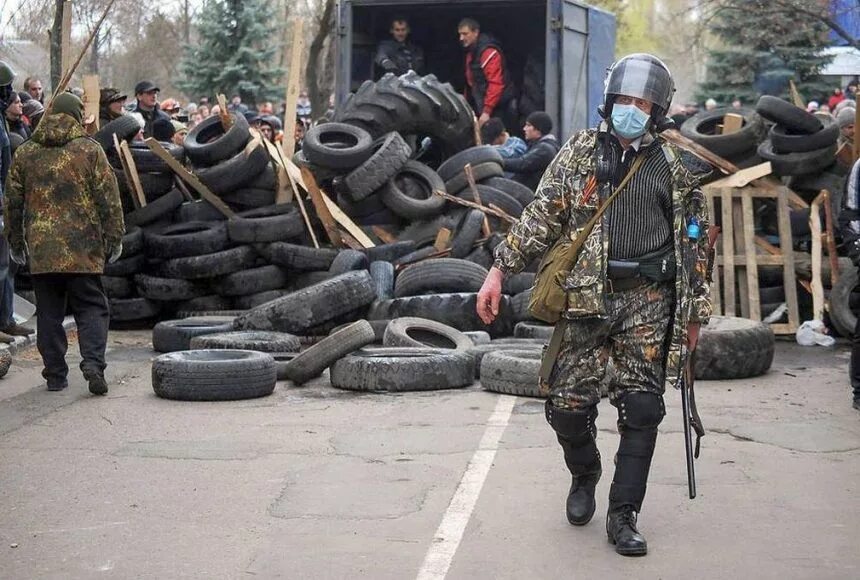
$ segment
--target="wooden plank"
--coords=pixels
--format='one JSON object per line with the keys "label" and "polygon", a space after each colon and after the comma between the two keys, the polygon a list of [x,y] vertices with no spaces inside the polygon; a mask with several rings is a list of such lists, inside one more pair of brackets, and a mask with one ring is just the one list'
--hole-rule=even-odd
{"label": "wooden plank", "polygon": [[806,110],[806,105],[802,97],[799,92],[793,79],[789,79],[789,89],[792,102],[794,105],[802,109]]}
{"label": "wooden plank", "polygon": [[339,225],[353,236],[365,248],[375,247],[375,244],[359,226],[346,214],[338,206],[324,191],[320,190],[321,196],[332,216]]}
{"label": "wooden plank", "polygon": [[732,211],[732,195],[730,189],[724,189],[722,193],[721,205],[722,219],[721,228],[726,233],[722,235],[723,243],[724,283],[724,314],[727,316],[735,316],[736,312],[735,303],[735,254],[734,239],[731,233],[734,229]]}
{"label": "wooden plank", "polygon": [[298,94],[300,90],[300,83],[302,78],[301,61],[304,50],[304,21],[300,18],[293,20],[293,38],[288,79],[285,97],[284,134],[284,156],[291,158],[295,151],[294,130]]}
{"label": "wooden plank", "polygon": [[73,4],[72,0],[64,0],[62,11],[61,34],[61,68],[63,72],[69,71],[72,63],[72,56],[71,37]]}
{"label": "wooden plank", "polygon": [[100,123],[99,119],[100,97],[99,75],[83,75],[83,82],[84,98],[83,96],[84,111],[83,115],[85,124],[93,133],[99,130]]}
{"label": "wooden plank", "polygon": [[[781,253],[780,255],[756,255],[755,261],[758,267],[767,266],[784,266],[784,258]],[[735,255],[732,260],[735,267],[747,265],[747,258],[743,255]],[[717,258],[716,263],[720,265],[726,265],[726,261],[723,256]]]}
{"label": "wooden plank", "polygon": [[127,185],[131,190],[133,203],[137,208],[141,208],[147,205],[145,196],[139,178],[135,163],[128,147],[128,143],[124,141],[120,142],[116,134],[113,135],[114,146],[120,159],[126,179]]}
{"label": "wooden plank", "polygon": [[225,133],[229,130],[233,123],[233,120],[228,110],[226,98],[224,94],[218,94],[216,98],[219,109],[219,116],[221,120],[221,123]]}
{"label": "wooden plank", "polygon": [[298,186],[295,181],[291,173],[287,170],[286,174],[294,193],[294,198],[298,205],[308,232],[311,238],[314,247],[318,249],[320,246],[313,227],[310,221],[305,204]]}
{"label": "wooden plank", "polygon": [[756,179],[772,174],[771,162],[765,162],[739,171],[735,173],[703,186],[703,190],[716,190],[727,187],[738,188],[744,187]]}
{"label": "wooden plank", "polygon": [[766,252],[771,255],[778,256],[782,255],[779,249],[760,236],[755,236],[754,242],[756,246],[762,249]]}
{"label": "wooden plank", "polygon": [[746,195],[742,200],[743,231],[744,247],[746,262],[747,291],[749,304],[749,318],[753,320],[762,320],[759,286],[758,279],[758,268],[754,231],[754,222],[752,197]]}
{"label": "wooden plank", "polygon": [[483,145],[482,141],[479,123],[478,124],[478,119],[474,112],[472,113],[473,123],[472,125],[473,129],[473,137],[476,145]]}
{"label": "wooden plank", "polygon": [[194,201],[194,198],[183,181],[174,175],[173,181],[177,189],[179,189],[185,199],[190,202]]}
{"label": "wooden plank", "polygon": [[145,196],[138,197],[138,196],[131,179],[131,174],[121,149],[119,140],[116,134],[114,134],[113,139],[114,147],[121,164],[123,171],[123,178],[125,181],[127,188],[131,190],[132,194],[131,197],[133,205],[137,209],[141,209],[141,198],[145,206]]}
{"label": "wooden plank", "polygon": [[825,227],[824,242],[826,246],[831,268],[830,276],[831,278],[831,287],[836,284],[839,274],[839,263],[835,240],[834,229],[834,221],[832,212],[830,192],[823,189],[821,193],[824,197],[822,203],[825,213]]}
{"label": "wooden plank", "polygon": [[[467,182],[476,204],[483,206],[479,191],[478,192],[471,164],[467,163],[464,168],[464,172],[467,178]],[[489,223],[486,213],[483,214],[482,231],[484,237],[488,237],[491,233],[491,229]]]}
{"label": "wooden plank", "polygon": [[771,324],[770,327],[774,334],[779,335],[791,335],[795,334],[797,329],[789,323],[783,323],[781,324]]}
{"label": "wooden plank", "polygon": [[216,196],[200,181],[198,177],[191,173],[166,151],[154,138],[151,137],[144,140],[148,147],[161,159],[166,163],[175,174],[193,188],[200,196],[211,204],[219,211],[229,219],[236,217],[235,212],[226,205],[221,199]]}
{"label": "wooden plank", "polygon": [[250,129],[260,136],[261,141],[265,146],[270,158],[274,163],[276,168],[278,188],[276,195],[276,204],[289,203],[292,199],[294,190],[288,177],[285,165],[283,160],[284,156],[279,144],[273,143],[264,138],[260,132],[255,128]]}
{"label": "wooden plank", "polygon": [[394,243],[397,241],[396,236],[386,230],[382,227],[378,225],[374,225],[370,228],[378,238],[383,242],[387,244]]}
{"label": "wooden plank", "polygon": [[[717,267],[715,259],[712,275],[712,281],[710,285],[712,304],[713,310],[716,314],[722,312],[722,307],[720,283],[721,279],[719,266]],[[711,216],[711,219],[715,219],[715,208],[714,197],[711,195],[706,195],[706,201],[708,209],[708,215]],[[715,249],[718,248],[718,245],[714,245]]]}
{"label": "wooden plank", "polygon": [[329,207],[323,199],[321,190],[319,188],[312,173],[306,167],[302,167],[301,172],[311,200],[315,208],[318,217],[322,223],[332,245],[339,248],[344,246],[342,238],[330,211]]}
{"label": "wooden plank", "polygon": [[811,250],[812,272],[811,282],[813,302],[813,318],[816,320],[823,320],[825,303],[824,294],[824,290],[822,282],[822,237],[820,213],[820,208],[823,198],[826,202],[827,195],[819,194],[810,206],[810,215],[809,219],[811,232]]}
{"label": "wooden plank", "polygon": [[339,229],[339,231],[341,238],[346,246],[351,249],[356,250],[360,250],[364,249],[361,243],[349,234],[349,233]]}
{"label": "wooden plank", "polygon": [[[736,277],[738,282],[738,291],[741,310],[741,316],[745,318],[750,318],[750,299],[748,281],[747,255],[745,250],[744,227],[744,218],[742,206],[742,199],[733,198],[732,205],[733,228],[732,233],[735,252]],[[744,264],[742,266],[737,259],[738,255],[742,255]]]}
{"label": "wooden plank", "polygon": [[780,240],[780,248],[783,254],[784,280],[784,286],[788,311],[788,325],[791,333],[795,333],[799,325],[799,313],[797,297],[796,280],[794,265],[794,253],[789,214],[788,195],[784,188],[778,199],[777,211]]}
{"label": "wooden plank", "polygon": [[726,135],[738,132],[743,127],[744,119],[742,115],[735,113],[727,113],[723,119],[723,127],[722,134]]}
{"label": "wooden plank", "polygon": [[441,251],[449,248],[449,243],[451,238],[452,232],[450,229],[442,227],[439,230],[433,245],[437,251]]}
{"label": "wooden plank", "polygon": [[512,224],[517,222],[517,220],[500,209],[489,208],[473,202],[459,198],[442,191],[437,190],[432,193],[440,196],[453,203],[469,207],[500,218]]}
{"label": "wooden plank", "polygon": [[738,167],[727,160],[715,154],[701,145],[684,136],[676,129],[668,129],[660,133],[665,140],[678,146],[686,150],[721,170],[724,174],[731,174],[740,171]]}

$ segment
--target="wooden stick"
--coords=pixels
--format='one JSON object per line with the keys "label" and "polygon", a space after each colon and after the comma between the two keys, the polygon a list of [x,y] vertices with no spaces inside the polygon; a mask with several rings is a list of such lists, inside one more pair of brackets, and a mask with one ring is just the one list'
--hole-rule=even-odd
{"label": "wooden stick", "polygon": [[61,70],[65,71],[70,69],[71,62],[71,40],[72,18],[73,4],[71,0],[64,0],[62,10],[61,33]]}
{"label": "wooden stick", "polygon": [[833,231],[834,226],[833,221],[832,208],[830,202],[830,192],[826,190],[822,190],[821,195],[824,196],[823,204],[825,213],[825,228],[824,241],[826,245],[831,267],[830,277],[831,279],[831,287],[835,285],[839,275],[839,263]]}
{"label": "wooden stick", "polygon": [[[431,254],[430,255],[407,262],[402,263],[396,266],[395,270],[399,271],[407,266],[421,261],[448,256],[452,251],[451,247]],[[487,238],[480,238],[473,243],[472,248],[475,249],[479,247],[487,241]]]}
{"label": "wooden stick", "polygon": [[[471,163],[467,163],[464,168],[465,173],[469,187],[473,195],[474,200],[478,205],[483,206],[479,191],[478,191],[472,168]],[[485,237],[490,236],[491,230],[488,219],[485,212],[482,223],[482,231]]]}
{"label": "wooden stick", "polygon": [[442,191],[437,190],[433,193],[442,197],[454,203],[475,209],[502,219],[512,224],[517,222],[517,220],[502,210],[489,208],[470,201],[459,198]]}
{"label": "wooden stick", "polygon": [[317,215],[322,223],[325,230],[333,246],[337,248],[343,247],[344,243],[339,231],[336,226],[336,223],[328,207],[322,198],[320,190],[313,175],[307,167],[301,167],[302,176],[311,200],[316,210]]}
{"label": "wooden stick", "polygon": [[365,247],[357,240],[347,232],[339,230],[340,235],[345,245],[351,249],[356,250],[361,250]]}
{"label": "wooden stick", "polygon": [[476,145],[482,145],[482,141],[478,119],[474,112],[473,112],[472,116],[473,120],[473,134]]}
{"label": "wooden stick", "polygon": [[306,207],[302,198],[298,187],[291,173],[287,171],[287,177],[290,182],[294,192],[294,199],[296,200],[314,247],[318,249],[320,246],[314,230],[309,218]]}
{"label": "wooden stick", "polygon": [[126,179],[127,184],[132,192],[132,201],[137,208],[141,208],[146,206],[146,201],[133,158],[128,148],[128,144],[124,141],[120,142],[116,134],[113,135],[114,146],[119,157]]}
{"label": "wooden stick", "polygon": [[224,215],[229,219],[236,218],[235,212],[231,209],[219,198],[215,195],[193,174],[186,169],[161,146],[154,138],[150,137],[144,141],[152,151],[156,155],[166,163],[175,174],[191,186],[200,196],[211,204]]}
{"label": "wooden stick", "polygon": [[712,152],[701,145],[691,140],[684,136],[676,129],[669,129],[659,133],[667,141],[676,145],[690,152],[719,169],[727,174],[732,174],[738,172],[739,168],[730,162]]}
{"label": "wooden stick", "polygon": [[813,318],[817,320],[822,320],[824,312],[824,291],[821,277],[822,269],[822,238],[820,214],[820,206],[823,200],[827,199],[826,193],[822,192],[813,201],[810,207],[810,214],[809,218],[811,233],[811,263],[812,271],[811,282],[813,302]]}
{"label": "wooden stick", "polygon": [[800,108],[805,110],[806,108],[804,101],[799,92],[793,79],[789,79],[789,86],[791,98],[794,105]]}
{"label": "wooden stick", "polygon": [[384,243],[394,243],[398,240],[395,236],[380,226],[376,225],[372,225],[371,229],[376,236]]}
{"label": "wooden stick", "polygon": [[[99,130],[100,126],[99,116],[100,100],[99,78],[98,75],[84,75],[83,80],[84,97],[83,101],[84,105],[84,113],[83,115],[85,127],[93,133]],[[89,125],[85,122],[91,118],[93,119]]]}
{"label": "wooden stick", "polygon": [[63,75],[59,84],[55,89],[49,102],[46,106],[46,110],[50,110],[50,106],[54,98],[65,90],[71,80],[73,75],[96,36],[98,31],[114,4],[116,0],[110,0],[104,11],[84,45],[74,64]]}
{"label": "wooden stick", "polygon": [[178,188],[188,202],[194,201],[194,197],[191,194],[184,182],[176,176],[174,174],[174,183],[177,189]]}
{"label": "wooden stick", "polygon": [[301,62],[304,45],[304,21],[300,18],[293,20],[293,40],[288,79],[285,97],[284,130],[284,149],[285,157],[292,157],[295,151],[294,126],[296,115],[296,107],[299,89],[299,83],[302,77]]}
{"label": "wooden stick", "polygon": [[226,98],[224,94],[218,94],[216,99],[219,107],[219,115],[223,129],[224,129],[225,133],[229,130],[233,123],[233,120],[229,113],[227,107]]}

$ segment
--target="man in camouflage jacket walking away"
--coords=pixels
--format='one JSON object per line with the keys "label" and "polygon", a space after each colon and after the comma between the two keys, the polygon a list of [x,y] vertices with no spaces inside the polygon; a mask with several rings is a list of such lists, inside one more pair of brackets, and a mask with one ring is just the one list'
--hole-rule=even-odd
{"label": "man in camouflage jacket walking away", "polygon": [[556,433],[573,480],[566,504],[566,516],[572,525],[586,525],[595,511],[594,489],[601,475],[601,461],[595,440],[597,407],[609,357],[616,369],[609,386],[610,401],[618,410],[619,443],[606,523],[608,537],[620,555],[645,555],[648,544],[637,528],[637,517],[643,501],[659,425],[665,413],[663,394],[666,380],[677,387],[688,353],[694,349],[701,324],[707,323],[711,313],[707,269],[707,207],[696,178],[687,167],[679,150],[659,137],[675,89],[671,74],[660,60],[648,54],[633,54],[616,61],[608,73],[600,128],[581,131],[569,140],[544,174],[534,200],[495,251],[495,263],[478,296],[478,314],[487,323],[497,315],[502,277],[521,271],[529,262],[545,253],[562,235],[574,240],[597,209],[620,184],[639,156],[642,163],[591,231],[563,285],[567,293],[567,308],[561,321],[562,341],[548,381],[540,387],[547,395],[546,418]]}
{"label": "man in camouflage jacket walking away", "polygon": [[38,306],[37,345],[45,366],[43,373],[50,391],[66,389],[68,369],[65,359],[67,343],[62,323],[68,304],[77,323],[82,361],[80,366],[92,394],[105,395],[108,389],[104,376],[109,317],[108,305],[101,281],[106,257],[115,262],[122,252],[123,218],[117,183],[103,150],[95,141],[87,137],[81,125],[83,104],[75,95],[64,93],[55,99],[49,113],[41,122],[30,140],[18,149],[8,177],[5,209],[6,236],[11,248],[12,259],[19,264],[29,261]]}

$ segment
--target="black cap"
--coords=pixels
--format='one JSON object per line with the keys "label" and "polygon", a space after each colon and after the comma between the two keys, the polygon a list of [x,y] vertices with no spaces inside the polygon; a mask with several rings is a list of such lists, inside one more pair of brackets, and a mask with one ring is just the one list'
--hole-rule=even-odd
{"label": "black cap", "polygon": [[160,91],[160,88],[151,81],[140,81],[135,87],[135,95],[148,92],[155,91]]}
{"label": "black cap", "polygon": [[552,132],[553,124],[551,117],[546,112],[540,111],[535,111],[527,116],[526,123],[530,124],[544,136],[549,134]]}
{"label": "black cap", "polygon": [[249,125],[252,125],[260,120],[260,115],[255,111],[249,110],[242,113]]}

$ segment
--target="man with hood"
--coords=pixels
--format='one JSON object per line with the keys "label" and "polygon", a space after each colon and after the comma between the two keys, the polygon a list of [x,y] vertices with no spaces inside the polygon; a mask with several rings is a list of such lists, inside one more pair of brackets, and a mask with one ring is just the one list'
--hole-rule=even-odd
{"label": "man with hood", "polygon": [[497,316],[503,277],[518,272],[564,237],[574,241],[613,193],[618,192],[587,235],[575,262],[562,284],[566,303],[544,359],[549,378],[539,384],[546,396],[546,419],[555,432],[572,478],[565,511],[570,525],[586,526],[596,510],[595,487],[602,473],[595,421],[608,359],[612,358],[615,371],[609,382],[610,403],[617,408],[620,439],[609,497],[606,532],[617,553],[630,556],[647,554],[647,543],[637,527],[660,423],[665,413],[663,398],[666,380],[676,387],[690,352],[695,349],[701,324],[706,324],[712,312],[707,269],[708,212],[705,198],[681,151],[661,136],[674,92],[673,78],[664,63],[650,54],[631,54],[614,63],[608,73],[601,112],[605,119],[598,128],[580,131],[566,143],[544,174],[534,198],[495,251],[495,262],[478,295],[477,310],[485,324]]}
{"label": "man with hood", "polygon": [[551,132],[553,127],[553,121],[547,113],[540,111],[535,111],[528,116],[523,128],[528,148],[522,156],[503,159],[505,172],[513,174],[510,178],[527,186],[532,190],[536,189],[544,172],[559,151],[559,142]]}
{"label": "man with hood", "polygon": [[494,116],[502,119],[506,128],[517,126],[515,88],[506,65],[505,57],[500,44],[493,36],[481,32],[480,24],[472,18],[463,18],[458,25],[458,32],[461,45],[466,51],[465,62],[466,97],[478,117],[479,127]]}
{"label": "man with hood", "polygon": [[80,367],[91,393],[102,396],[109,390],[104,376],[109,317],[108,304],[101,281],[106,258],[112,263],[121,256],[124,222],[116,178],[101,147],[87,136],[82,126],[83,102],[71,93],[63,93],[55,98],[49,111],[30,140],[19,148],[9,174],[4,216],[6,225],[5,236],[10,246],[12,258],[18,264],[29,263],[39,310],[37,320],[37,346],[44,363],[43,375],[49,391],[60,391],[67,387],[66,336],[62,324],[68,305],[77,323],[82,360]]}

